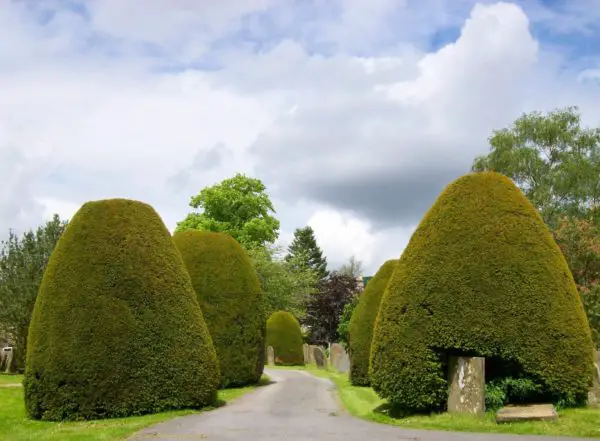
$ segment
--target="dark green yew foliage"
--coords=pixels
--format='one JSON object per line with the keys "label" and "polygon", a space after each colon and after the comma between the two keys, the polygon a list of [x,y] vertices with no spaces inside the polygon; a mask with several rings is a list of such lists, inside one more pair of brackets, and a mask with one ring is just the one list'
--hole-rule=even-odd
{"label": "dark green yew foliage", "polygon": [[174,234],[173,239],[182,256],[189,273],[214,344],[221,372],[221,387],[229,387],[240,386],[259,381],[262,374],[264,357],[261,352],[265,339],[265,321],[261,286],[257,275],[248,256],[238,242],[230,234],[205,231],[188,230]]}
{"label": "dark green yew foliage", "polygon": [[517,368],[516,377],[531,380],[540,386],[540,397],[565,405],[575,405],[585,402],[593,373],[593,346],[586,316],[569,268],[550,232],[532,205],[509,178],[493,172],[467,174],[449,185],[424,217],[405,250],[383,296],[375,326],[371,354],[370,377],[372,387],[394,406],[419,411],[444,408],[447,398],[447,355],[479,355],[495,362],[488,367],[498,366],[498,361]]}
{"label": "dark green yew foliage", "polygon": [[379,310],[380,302],[390,277],[395,269],[398,262],[398,259],[392,259],[385,262],[369,282],[359,298],[358,304],[350,319],[349,330],[349,350],[351,363],[350,378],[352,384],[360,386],[369,386],[369,365],[372,337],[374,324]]}
{"label": "dark green yew foliage", "polygon": [[303,340],[301,330],[299,323],[291,313],[284,311],[279,311],[272,314],[267,323],[266,345],[273,347],[275,355],[275,364],[292,366],[295,365],[304,365]]}
{"label": "dark green yew foliage", "polygon": [[219,377],[216,354],[186,269],[166,227],[153,208],[141,202],[122,199],[113,199],[85,203],[71,220],[50,257],[35,304],[29,333],[24,386],[26,410],[31,418],[44,420],[89,419],[129,416],[183,408],[200,408],[215,403]]}

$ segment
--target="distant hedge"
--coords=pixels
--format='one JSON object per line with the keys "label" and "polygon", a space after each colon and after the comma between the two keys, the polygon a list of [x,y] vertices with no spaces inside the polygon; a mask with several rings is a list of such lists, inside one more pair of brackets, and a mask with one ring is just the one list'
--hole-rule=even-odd
{"label": "distant hedge", "polygon": [[215,403],[219,376],[216,354],[189,277],[168,230],[152,207],[140,202],[122,199],[92,201],[83,205],[69,223],[48,262],[33,312],[29,336],[24,383],[25,402],[28,415],[35,419],[54,420],[120,417],[184,408],[198,408]]}
{"label": "distant hedge", "polygon": [[540,385],[539,398],[567,405],[585,403],[593,372],[593,346],[585,313],[570,271],[550,232],[533,206],[508,178],[493,172],[468,174],[449,185],[424,217],[406,248],[383,296],[373,338],[370,377],[373,388],[395,406],[415,410],[428,410],[444,407],[447,397],[446,363],[448,355],[476,355],[488,357],[500,375],[528,378]]}
{"label": "distant hedge", "polygon": [[351,363],[350,374],[350,379],[353,385],[366,386],[370,385],[369,376],[369,368],[370,352],[374,325],[379,309],[380,302],[387,285],[388,281],[396,267],[398,259],[392,259],[385,262],[369,282],[360,296],[356,307],[350,320],[349,329],[349,350]]}
{"label": "distant hedge", "polygon": [[222,387],[242,386],[259,380],[262,374],[261,349],[264,345],[264,332],[265,321],[261,286],[257,275],[248,256],[238,242],[228,234],[215,232],[190,230],[174,234],[173,239],[181,254],[190,275],[216,350],[220,368]]}
{"label": "distant hedge", "polygon": [[296,319],[291,313],[283,311],[279,311],[272,314],[267,323],[267,329],[266,346],[273,346],[275,357],[275,365],[304,365],[303,342],[300,325]]}

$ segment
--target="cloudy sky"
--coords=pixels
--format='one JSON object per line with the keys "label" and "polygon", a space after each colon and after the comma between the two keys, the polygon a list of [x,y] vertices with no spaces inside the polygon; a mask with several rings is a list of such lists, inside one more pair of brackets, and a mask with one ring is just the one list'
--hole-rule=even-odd
{"label": "cloudy sky", "polygon": [[355,254],[372,274],[385,259],[398,257],[423,214],[446,184],[468,171],[475,155],[487,153],[490,131],[508,125],[523,112],[579,105],[585,124],[600,126],[600,52],[600,0],[541,1],[397,0],[0,0],[0,234],[35,226],[56,212],[67,219],[87,200],[126,196],[153,204],[171,230],[189,211],[188,200],[202,188],[241,172],[260,178],[267,186],[282,224],[281,242],[287,244],[295,228],[310,224],[333,267]]}

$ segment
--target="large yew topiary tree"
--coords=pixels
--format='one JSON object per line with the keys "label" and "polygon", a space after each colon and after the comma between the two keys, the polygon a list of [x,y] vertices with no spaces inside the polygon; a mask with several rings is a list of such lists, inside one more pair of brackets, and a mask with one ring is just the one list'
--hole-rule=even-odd
{"label": "large yew topiary tree", "polygon": [[71,220],[50,257],[35,304],[29,333],[24,384],[25,402],[28,415],[34,419],[53,420],[121,417],[182,408],[198,408],[215,403],[219,374],[216,354],[189,276],[167,229],[153,208],[141,202],[122,199],[113,199],[85,203]]}
{"label": "large yew topiary tree", "polygon": [[370,281],[360,296],[355,310],[352,315],[349,325],[349,350],[351,363],[350,378],[352,384],[360,386],[369,386],[369,368],[370,352],[374,325],[379,309],[380,302],[390,277],[395,269],[398,262],[398,259],[392,259],[385,262]]}
{"label": "large yew topiary tree", "polygon": [[301,330],[299,323],[291,313],[284,311],[279,311],[272,314],[267,323],[266,346],[273,346],[275,357],[275,365],[304,365],[303,340]]}
{"label": "large yew topiary tree", "polygon": [[182,256],[191,278],[217,353],[221,375],[221,387],[239,386],[258,381],[262,373],[262,366],[259,362],[261,348],[264,344],[264,325],[263,302],[260,282],[249,258],[238,242],[230,234],[205,231],[188,230],[174,234],[173,239]]}
{"label": "large yew topiary tree", "polygon": [[486,370],[507,370],[500,375],[529,378],[539,385],[539,397],[568,405],[585,402],[593,371],[593,347],[587,320],[571,274],[560,251],[538,213],[517,187],[506,177],[493,172],[468,174],[449,185],[424,217],[405,250],[383,296],[373,335],[370,376],[372,387],[395,406],[413,410],[443,408],[447,398],[446,364],[448,355],[475,355],[487,357]]}

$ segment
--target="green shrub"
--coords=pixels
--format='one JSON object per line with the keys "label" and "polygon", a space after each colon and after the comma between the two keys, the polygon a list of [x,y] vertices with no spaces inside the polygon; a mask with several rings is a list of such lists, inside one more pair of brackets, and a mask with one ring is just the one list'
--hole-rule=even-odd
{"label": "green shrub", "polygon": [[370,377],[373,388],[384,398],[396,405],[415,410],[443,409],[447,399],[447,355],[474,355],[497,358],[518,367],[518,377],[529,378],[539,386],[544,399],[575,405],[585,402],[593,373],[593,345],[585,313],[571,274],[564,258],[538,213],[522,193],[508,178],[493,172],[468,174],[449,185],[424,217],[403,253],[382,300],[373,336]]}
{"label": "green shrub", "polygon": [[182,408],[198,408],[215,403],[219,376],[216,354],[189,277],[168,230],[152,207],[140,202],[122,199],[112,199],[85,203],[71,220],[50,257],[35,304],[29,333],[24,384],[25,402],[28,415],[34,419],[53,420],[122,417]]}
{"label": "green shrub", "polygon": [[182,256],[189,273],[215,347],[220,368],[222,387],[232,387],[244,385],[258,381],[262,374],[261,349],[264,345],[264,332],[265,318],[263,312],[263,300],[259,280],[249,258],[238,242],[228,234],[214,232],[190,230],[174,234],[173,239]]}
{"label": "green shrub", "polygon": [[508,401],[506,395],[506,391],[503,385],[500,381],[493,381],[495,382],[486,383],[484,395],[485,399],[485,411],[495,411],[503,407]]}
{"label": "green shrub", "polygon": [[283,311],[279,311],[272,314],[267,323],[266,345],[273,347],[275,355],[275,365],[304,365],[303,340],[300,326],[297,320],[291,313]]}
{"label": "green shrub", "polygon": [[360,293],[356,293],[349,302],[345,305],[339,320],[337,331],[338,335],[338,343],[343,346],[347,351],[349,343],[349,327],[351,318],[359,302]]}
{"label": "green shrub", "polygon": [[358,304],[350,320],[349,329],[349,350],[351,363],[350,378],[352,384],[360,386],[369,386],[369,365],[371,345],[374,324],[379,310],[380,302],[390,277],[397,265],[398,261],[396,258],[385,262],[369,282],[361,295],[360,295]]}
{"label": "green shrub", "polygon": [[496,410],[509,403],[513,404],[522,403],[534,402],[539,395],[541,387],[532,380],[528,378],[518,378],[507,377],[495,379],[485,384],[485,404],[486,410]]}

